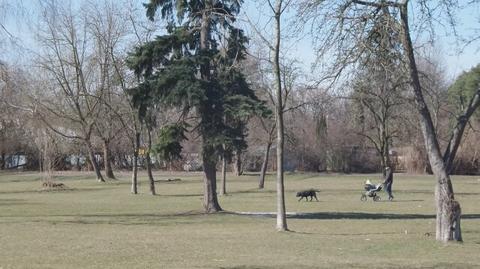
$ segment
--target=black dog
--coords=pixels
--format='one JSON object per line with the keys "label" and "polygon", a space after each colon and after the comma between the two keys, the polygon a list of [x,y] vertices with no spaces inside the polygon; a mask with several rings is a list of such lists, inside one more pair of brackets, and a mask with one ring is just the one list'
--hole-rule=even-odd
{"label": "black dog", "polygon": [[297,191],[296,197],[302,197],[297,201],[301,201],[304,197],[308,202],[308,197],[312,198],[309,200],[312,201],[314,197],[317,201],[318,201],[316,194],[317,190],[309,189],[311,190],[306,190],[298,192]]}

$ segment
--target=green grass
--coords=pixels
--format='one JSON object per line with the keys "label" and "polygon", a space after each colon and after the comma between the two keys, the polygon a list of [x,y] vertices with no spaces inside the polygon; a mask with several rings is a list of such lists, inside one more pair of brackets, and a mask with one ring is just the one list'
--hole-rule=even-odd
{"label": "green grass", "polygon": [[[63,191],[41,191],[42,175],[37,173],[0,173],[0,268],[227,268],[231,269],[280,268],[480,268],[480,177],[453,177],[457,200],[461,201],[464,217],[462,224],[464,244],[441,244],[434,241],[434,204],[433,200],[434,178],[429,176],[395,175],[394,188],[395,201],[360,202],[363,183],[367,177],[378,183],[380,175],[359,175],[295,174],[286,176],[287,211],[307,214],[292,216],[287,220],[291,232],[275,232],[275,217],[269,216],[243,215],[233,212],[274,212],[276,208],[274,182],[272,175],[267,180],[265,190],[256,190],[256,176],[229,177],[228,186],[229,195],[218,199],[227,213],[208,215],[202,214],[202,174],[156,173],[156,180],[179,176],[183,181],[156,184],[158,196],[149,196],[146,178],[141,176],[140,195],[130,195],[129,174],[119,174],[120,180],[102,184],[95,181],[90,173],[60,173],[54,180],[64,183],[70,189]],[[297,202],[294,192],[308,188],[320,189],[319,202]]]}

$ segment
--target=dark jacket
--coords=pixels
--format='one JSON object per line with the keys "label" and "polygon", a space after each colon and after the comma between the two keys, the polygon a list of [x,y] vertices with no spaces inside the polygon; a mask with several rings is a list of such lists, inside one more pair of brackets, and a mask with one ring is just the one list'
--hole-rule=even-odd
{"label": "dark jacket", "polygon": [[391,170],[390,171],[389,170],[385,176],[385,179],[384,184],[389,184],[393,183],[393,174]]}

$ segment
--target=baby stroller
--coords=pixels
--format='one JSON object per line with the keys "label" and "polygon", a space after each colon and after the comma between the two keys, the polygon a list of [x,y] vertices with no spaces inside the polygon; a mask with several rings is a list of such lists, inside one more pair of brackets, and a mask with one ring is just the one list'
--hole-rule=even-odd
{"label": "baby stroller", "polygon": [[370,182],[371,181],[367,179],[364,186],[365,191],[363,194],[362,192],[361,201],[367,201],[368,197],[370,197],[374,200],[372,201],[378,201],[382,198],[376,193],[382,190],[383,184],[378,184],[376,185]]}

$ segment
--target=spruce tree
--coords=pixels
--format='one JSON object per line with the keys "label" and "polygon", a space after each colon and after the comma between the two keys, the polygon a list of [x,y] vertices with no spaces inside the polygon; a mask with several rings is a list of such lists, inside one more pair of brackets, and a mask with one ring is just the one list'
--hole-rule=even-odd
{"label": "spruce tree", "polygon": [[[167,23],[166,33],[135,49],[130,55],[128,61],[129,66],[139,78],[139,84],[130,91],[134,103],[139,109],[141,118],[151,107],[166,106],[181,108],[185,113],[195,113],[199,119],[197,126],[191,126],[202,137],[202,160],[204,175],[204,210],[209,213],[221,211],[216,192],[216,164],[226,145],[244,145],[244,130],[234,123],[257,111],[265,111],[263,103],[258,100],[237,67],[239,61],[245,57],[245,45],[247,41],[243,31],[234,26],[235,16],[239,12],[241,1],[235,0],[151,0],[145,5],[148,18],[153,20],[158,12]],[[184,133],[189,127],[183,120],[174,126],[166,126],[160,137],[161,144],[157,145],[156,149],[168,158],[178,158],[181,151],[181,142],[185,137]]]}

